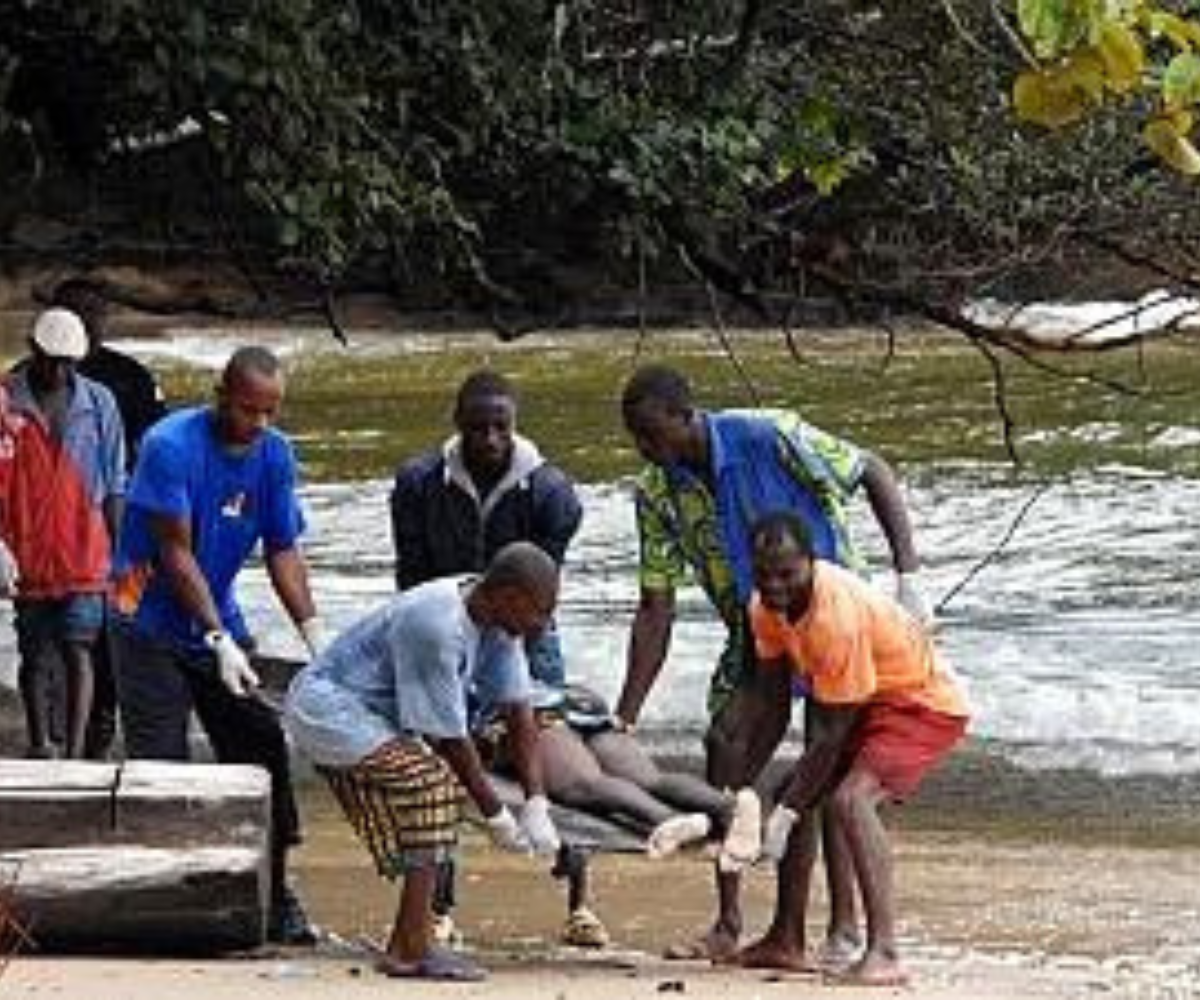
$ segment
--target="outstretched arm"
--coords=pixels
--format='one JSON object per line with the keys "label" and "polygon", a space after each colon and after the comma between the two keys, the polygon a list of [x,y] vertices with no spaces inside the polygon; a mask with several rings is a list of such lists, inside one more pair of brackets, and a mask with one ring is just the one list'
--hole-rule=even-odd
{"label": "outstretched arm", "polygon": [[472,740],[468,738],[434,740],[434,749],[446,762],[459,782],[485,818],[494,816],[500,812],[502,804],[486,776]]}
{"label": "outstretched arm", "polygon": [[865,452],[862,482],[875,517],[889,545],[895,570],[900,573],[914,572],[919,568],[920,562],[916,549],[907,505],[898,481],[892,469],[883,459],[871,452]]}
{"label": "outstretched arm", "polygon": [[265,560],[269,576],[275,591],[293,623],[298,627],[316,617],[315,604],[311,594],[307,566],[300,549],[294,546],[285,549],[267,553]]}
{"label": "outstretched arm", "polygon": [[670,591],[654,591],[643,589],[638,608],[631,628],[627,659],[626,674],[615,712],[616,718],[630,725],[635,723],[665,661],[669,646],[674,616],[674,594]]}
{"label": "outstretched arm", "polygon": [[848,746],[861,710],[860,706],[814,706],[809,719],[817,723],[815,732],[806,741],[805,752],[798,762],[779,804],[799,813],[816,805],[831,789],[832,782],[838,777],[838,769]]}
{"label": "outstretched arm", "polygon": [[509,746],[518,780],[527,798],[545,794],[540,756],[538,752],[539,730],[533,713],[527,703],[513,703],[505,708],[504,712]]}
{"label": "outstretched arm", "polygon": [[871,506],[891,549],[896,578],[895,598],[917,622],[930,628],[934,622],[933,609],[919,581],[920,562],[915,546],[907,505],[896,477],[888,465],[876,455],[866,453],[863,480]]}

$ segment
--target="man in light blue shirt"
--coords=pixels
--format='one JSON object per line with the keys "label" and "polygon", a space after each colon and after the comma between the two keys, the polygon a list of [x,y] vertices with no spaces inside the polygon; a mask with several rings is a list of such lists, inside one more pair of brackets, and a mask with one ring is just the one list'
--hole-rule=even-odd
{"label": "man in light blue shirt", "polygon": [[[498,551],[482,577],[447,577],[409,589],[341,634],[328,649],[296,677],[288,693],[285,724],[296,745],[316,762],[373,858],[381,877],[404,880],[392,934],[377,960],[378,970],[392,977],[463,980],[483,979],[484,972],[463,956],[433,944],[429,937],[437,869],[455,851],[462,792],[477,806],[497,847],[523,853],[553,854],[559,847],[535,753],[538,733],[530,705],[530,683],[522,640],[540,633],[553,613],[558,593],[558,571],[554,561],[533,543],[515,542]],[[468,728],[468,690],[500,706],[509,729],[515,769],[526,798],[518,819],[502,804],[482,767]]]}

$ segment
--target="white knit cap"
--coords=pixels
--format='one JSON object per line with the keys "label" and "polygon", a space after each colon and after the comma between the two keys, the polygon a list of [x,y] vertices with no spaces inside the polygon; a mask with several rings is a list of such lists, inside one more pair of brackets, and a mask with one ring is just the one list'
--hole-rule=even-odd
{"label": "white knit cap", "polygon": [[89,350],[89,342],[85,327],[81,319],[72,311],[62,308],[50,308],[41,313],[35,321],[31,337],[34,344],[49,357],[76,360],[84,359]]}

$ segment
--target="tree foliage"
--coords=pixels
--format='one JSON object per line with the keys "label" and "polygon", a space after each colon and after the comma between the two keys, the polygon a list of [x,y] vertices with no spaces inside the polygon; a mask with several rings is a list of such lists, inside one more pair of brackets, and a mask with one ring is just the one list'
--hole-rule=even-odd
{"label": "tree foliage", "polygon": [[[1173,278],[1195,254],[1195,198],[1146,159],[1145,146],[1188,173],[1192,111],[1200,91],[1200,61],[1187,6],[1078,0],[912,0],[906,4],[824,0],[801,4],[753,0],[350,0],[85,0],[8,0],[16,11],[0,27],[0,157],[20,181],[8,185],[9,212],[41,202],[64,177],[105,197],[113,181],[159,174],[173,192],[204,192],[200,235],[161,206],[133,215],[132,225],[153,225],[184,247],[206,239],[334,291],[357,273],[382,274],[393,290],[433,279],[492,309],[531,303],[551,312],[602,281],[633,288],[680,274],[696,278],[771,319],[786,317],[790,302],[817,289],[873,311],[916,310],[976,334],[963,306],[974,295],[1028,293],[1046,272],[1068,276],[1101,251]],[[93,245],[113,239],[116,227],[90,204]]]}
{"label": "tree foliage", "polygon": [[1146,145],[1168,166],[1187,176],[1200,175],[1200,156],[1192,142],[1195,112],[1200,100],[1200,21],[1157,4],[1131,0],[1019,0],[1020,27],[1031,42],[1036,64],[1019,75],[1014,88],[1014,106],[1022,118],[1054,128],[1073,123],[1111,102],[1138,98],[1147,120],[1142,133]]}

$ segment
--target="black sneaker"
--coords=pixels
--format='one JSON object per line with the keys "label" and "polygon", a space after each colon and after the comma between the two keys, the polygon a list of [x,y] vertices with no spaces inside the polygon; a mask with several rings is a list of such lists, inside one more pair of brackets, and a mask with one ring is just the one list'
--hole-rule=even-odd
{"label": "black sneaker", "polygon": [[317,942],[317,935],[298,897],[290,887],[285,887],[278,902],[277,907],[271,915],[266,938],[272,943],[290,946],[314,946]]}

